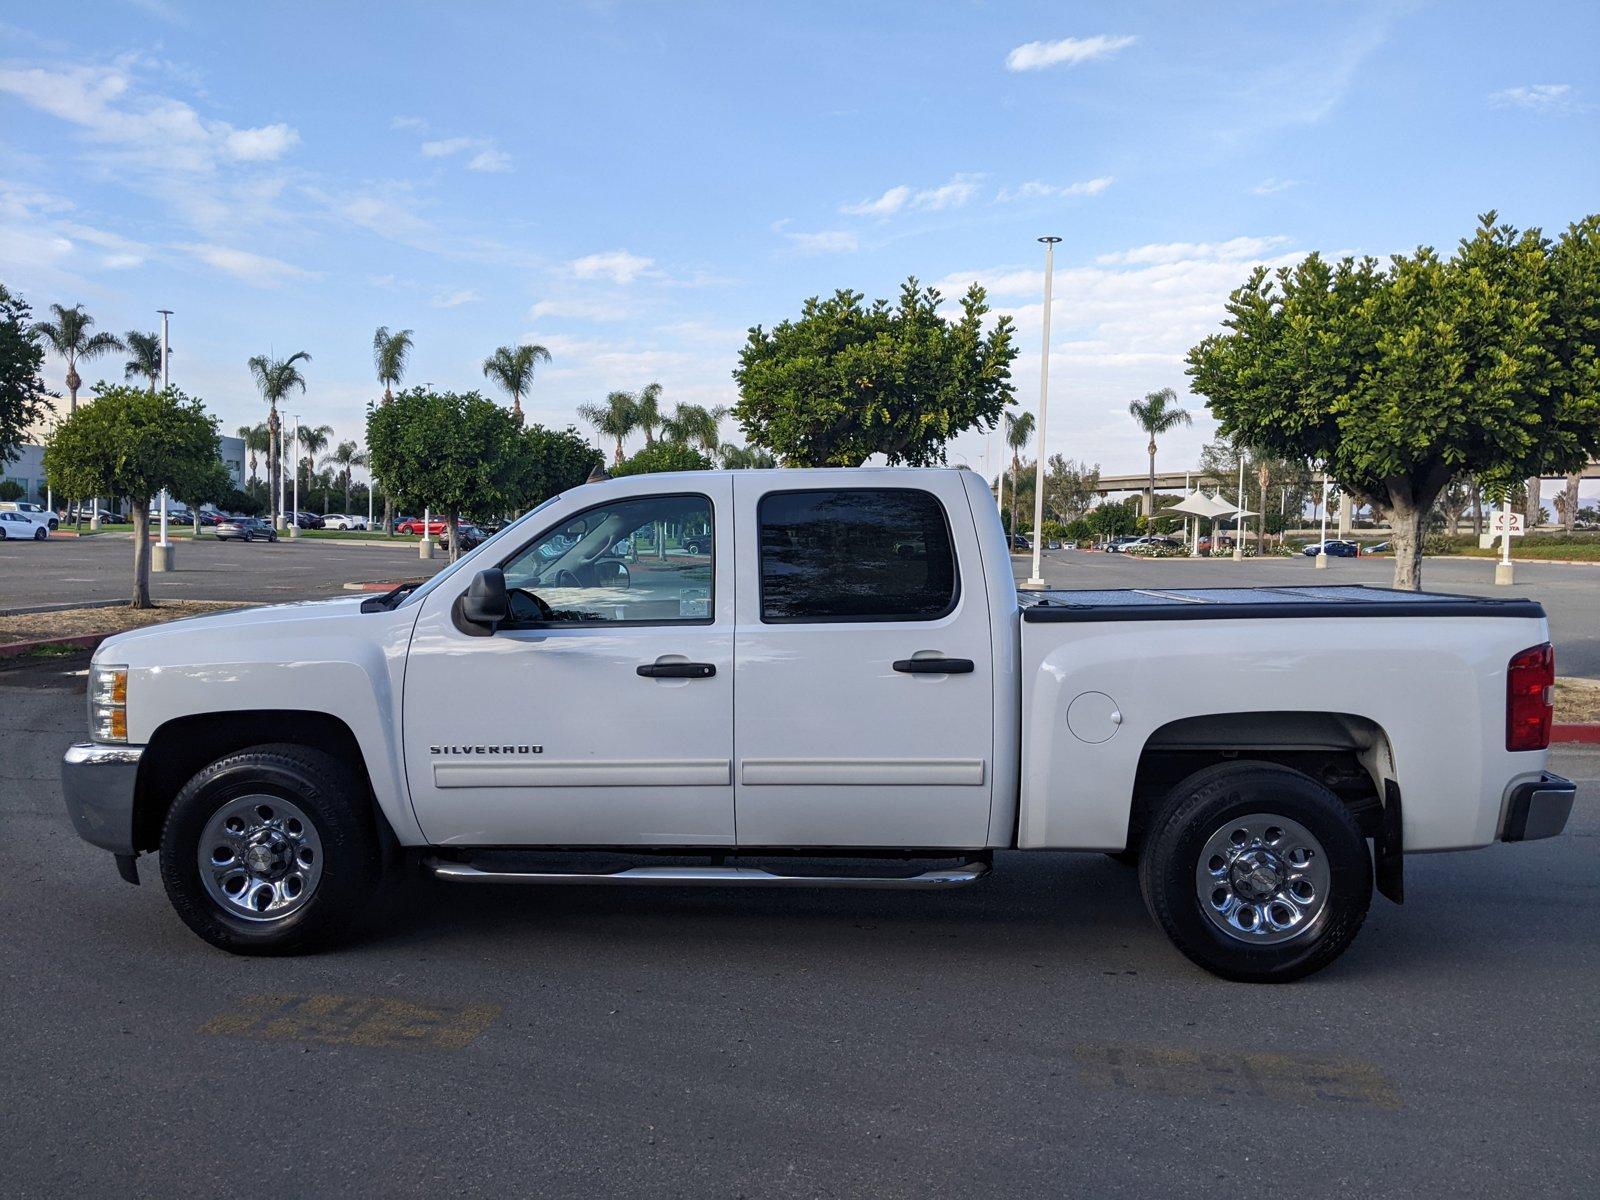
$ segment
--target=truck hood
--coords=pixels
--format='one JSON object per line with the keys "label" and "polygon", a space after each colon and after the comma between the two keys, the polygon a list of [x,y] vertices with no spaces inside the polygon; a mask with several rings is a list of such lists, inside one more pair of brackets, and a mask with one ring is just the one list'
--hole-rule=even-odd
{"label": "truck hood", "polygon": [[94,656],[96,661],[127,661],[131,655],[171,663],[194,661],[201,645],[211,649],[219,642],[235,643],[246,638],[274,639],[303,633],[321,635],[335,632],[329,621],[345,625],[336,632],[347,635],[354,632],[353,622],[362,616],[359,609],[366,596],[352,596],[245,608],[240,610],[194,616],[119,633],[103,641]]}

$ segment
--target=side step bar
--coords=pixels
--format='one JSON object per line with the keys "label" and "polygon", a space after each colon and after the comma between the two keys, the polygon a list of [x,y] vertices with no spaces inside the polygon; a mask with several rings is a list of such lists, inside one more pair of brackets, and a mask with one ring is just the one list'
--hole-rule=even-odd
{"label": "side step bar", "polygon": [[423,865],[438,879],[463,882],[559,884],[806,887],[865,889],[947,889],[969,885],[989,873],[989,864],[980,861],[903,877],[817,876],[780,875],[758,868],[727,866],[638,866],[607,873],[526,872],[485,869],[466,863],[427,858]]}

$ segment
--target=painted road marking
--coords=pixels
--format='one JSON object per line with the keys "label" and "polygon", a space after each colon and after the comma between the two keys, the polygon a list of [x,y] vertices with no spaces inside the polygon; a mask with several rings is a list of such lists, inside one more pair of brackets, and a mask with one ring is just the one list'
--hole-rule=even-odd
{"label": "painted road marking", "polygon": [[498,1004],[426,1005],[403,999],[325,994],[276,994],[247,997],[237,1009],[214,1017],[199,1029],[201,1034],[268,1040],[292,1040],[373,1047],[399,1047],[449,1051],[461,1049],[483,1033],[503,1009]]}
{"label": "painted road marking", "polygon": [[1106,1089],[1143,1091],[1178,1097],[1234,1097],[1306,1104],[1324,1104],[1393,1110],[1402,1107],[1397,1091],[1375,1065],[1360,1059],[1303,1057],[1261,1052],[1217,1052],[1125,1043],[1121,1044],[1080,1044],[1073,1049],[1081,1080],[1089,1086]]}

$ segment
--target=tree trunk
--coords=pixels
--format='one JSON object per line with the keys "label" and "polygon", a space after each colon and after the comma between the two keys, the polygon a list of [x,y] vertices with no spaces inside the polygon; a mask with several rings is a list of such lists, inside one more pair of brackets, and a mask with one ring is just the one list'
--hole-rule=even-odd
{"label": "tree trunk", "polygon": [[1481,537],[1484,531],[1484,517],[1481,486],[1475,479],[1470,486],[1472,517],[1475,537]]}
{"label": "tree trunk", "polygon": [[282,447],[281,430],[275,403],[270,406],[268,423],[269,441],[268,475],[269,505],[273,526],[277,528],[281,514],[279,504]]}
{"label": "tree trunk", "polygon": [[1409,499],[1391,498],[1388,510],[1394,559],[1392,586],[1397,589],[1419,591],[1422,553],[1422,528],[1427,508],[1415,505]]}
{"label": "tree trunk", "polygon": [[135,609],[148,609],[153,607],[150,594],[149,498],[132,498],[134,551],[133,592],[131,606]]}
{"label": "tree trunk", "polygon": [[1541,502],[1542,480],[1538,476],[1527,479],[1526,487],[1525,528],[1530,534],[1538,525],[1542,506]]}
{"label": "tree trunk", "polygon": [[1156,443],[1152,437],[1147,447],[1149,465],[1148,484],[1145,514],[1148,522],[1154,515],[1155,473]]}
{"label": "tree trunk", "polygon": [[1018,491],[1018,484],[1020,472],[1020,464],[1019,457],[1014,454],[1013,459],[1013,479],[1011,501],[1011,518],[1009,534],[1014,537],[1018,534],[1017,521]]}
{"label": "tree trunk", "polygon": [[459,510],[453,508],[448,511],[447,517],[449,536],[449,560],[452,564],[459,558],[460,546],[459,519]]}
{"label": "tree trunk", "polygon": [[1579,491],[1581,479],[1581,472],[1574,472],[1567,476],[1562,494],[1561,521],[1563,530],[1569,533],[1574,531],[1579,499]]}

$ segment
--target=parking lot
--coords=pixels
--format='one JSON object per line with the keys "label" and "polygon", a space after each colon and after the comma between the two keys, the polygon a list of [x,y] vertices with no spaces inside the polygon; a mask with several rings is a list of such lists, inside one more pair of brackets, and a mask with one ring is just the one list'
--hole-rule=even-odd
{"label": "parking lot", "polygon": [[[5,986],[0,989],[0,1151],[8,1195],[88,1191],[384,1195],[427,1188],[472,1195],[906,1196],[962,1192],[975,1177],[1002,1194],[1238,1193],[1291,1188],[1298,1195],[1504,1195],[1589,1195],[1600,1160],[1591,1082],[1600,1065],[1593,980],[1600,958],[1600,750],[1560,749],[1551,766],[1583,784],[1571,826],[1554,841],[1408,859],[1406,905],[1377,900],[1356,946],[1324,974],[1284,988],[1225,984],[1184,961],[1144,914],[1133,873],[1096,854],[999,855],[993,877],[961,893],[466,887],[406,879],[390,887],[365,939],[337,952],[282,960],[230,958],[192,937],[169,908],[150,860],[136,889],[69,828],[57,780],[61,751],[83,735],[83,660],[0,670],[9,741],[0,761],[0,897],[7,915]],[[346,580],[420,573],[414,547],[185,545],[182,573],[156,580],[191,595],[257,600],[335,593]],[[1069,552],[1048,562],[1049,581],[1073,587],[1385,579],[1387,563],[1156,563]],[[1565,668],[1595,652],[1594,575],[1580,568],[1522,567],[1520,589],[1550,605]],[[54,595],[16,552],[68,552],[50,571],[105,572],[116,595],[127,541],[5,548],[0,578]],[[1428,563],[1430,587],[1488,591],[1486,563]]]}

